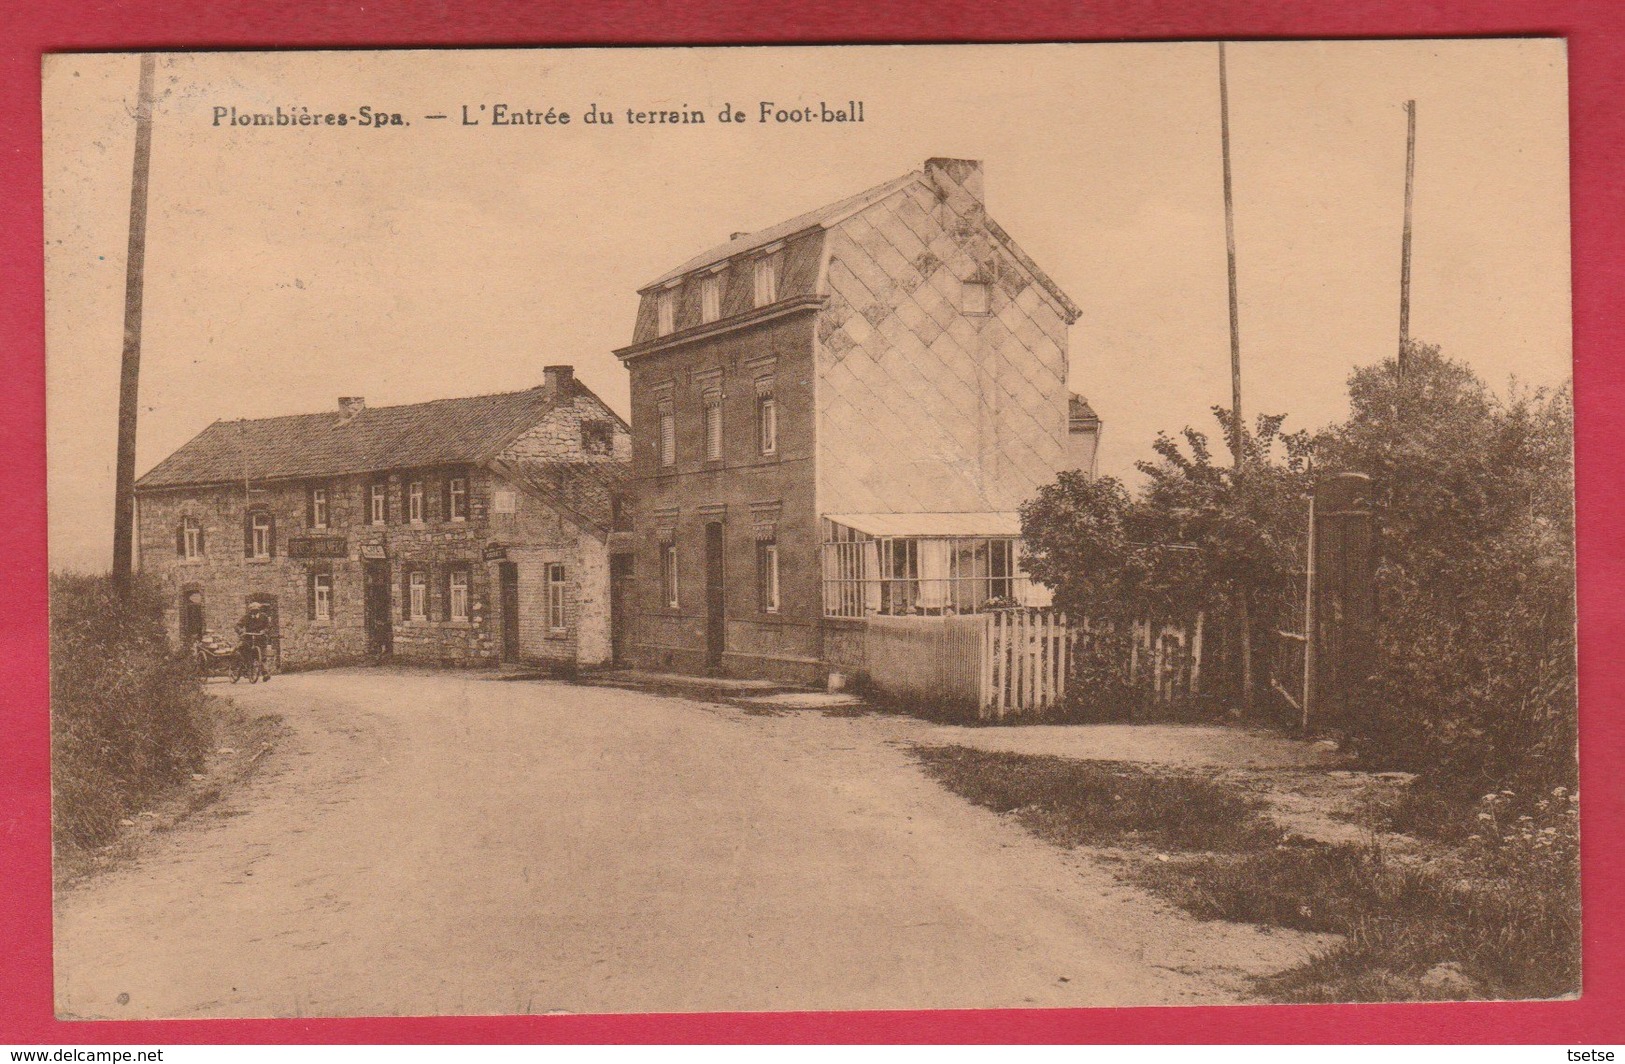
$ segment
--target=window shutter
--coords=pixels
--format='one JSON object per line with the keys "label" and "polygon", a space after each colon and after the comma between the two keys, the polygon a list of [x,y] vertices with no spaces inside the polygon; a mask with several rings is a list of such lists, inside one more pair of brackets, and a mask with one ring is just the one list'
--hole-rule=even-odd
{"label": "window shutter", "polygon": [[316,617],[316,575],[314,571],[307,575],[307,620],[314,621]]}
{"label": "window shutter", "polygon": [[177,528],[176,537],[177,556],[184,558],[185,554],[185,519],[183,518],[180,524]]}
{"label": "window shutter", "polygon": [[451,484],[452,476],[448,474],[441,479],[441,507],[439,520],[448,522],[451,518]]}
{"label": "window shutter", "polygon": [[249,558],[253,557],[253,539],[252,532],[253,510],[245,510],[243,518],[243,541],[244,557]]}
{"label": "window shutter", "polygon": [[197,546],[199,558],[206,554],[205,529],[200,518],[197,531]]}
{"label": "window shutter", "polygon": [[306,485],[306,521],[307,527],[315,527],[315,486],[311,485]]}
{"label": "window shutter", "polygon": [[401,575],[401,589],[402,593],[401,600],[401,615],[403,620],[411,621],[411,570],[403,567]]}

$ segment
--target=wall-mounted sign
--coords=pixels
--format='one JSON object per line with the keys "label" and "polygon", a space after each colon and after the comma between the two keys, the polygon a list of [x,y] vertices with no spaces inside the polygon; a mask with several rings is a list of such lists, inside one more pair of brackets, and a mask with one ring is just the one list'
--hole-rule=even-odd
{"label": "wall-mounted sign", "polygon": [[348,552],[347,539],[343,536],[323,535],[290,537],[287,543],[287,556],[296,559],[319,558],[345,558]]}
{"label": "wall-mounted sign", "polygon": [[360,547],[360,557],[369,560],[383,560],[387,558],[387,551],[385,546],[380,544],[367,544]]}
{"label": "wall-mounted sign", "polygon": [[482,553],[483,560],[488,562],[493,561],[502,561],[507,559],[507,549],[505,545],[499,544],[489,544],[484,547]]}

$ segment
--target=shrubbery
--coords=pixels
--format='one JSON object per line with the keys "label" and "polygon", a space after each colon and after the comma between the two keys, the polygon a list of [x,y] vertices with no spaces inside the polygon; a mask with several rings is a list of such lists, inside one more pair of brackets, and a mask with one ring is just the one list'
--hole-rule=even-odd
{"label": "shrubbery", "polygon": [[[1492,786],[1539,792],[1577,784],[1572,468],[1572,410],[1568,390],[1513,389],[1498,398],[1466,366],[1443,357],[1437,348],[1413,344],[1402,376],[1394,359],[1355,371],[1349,380],[1350,418],[1315,435],[1283,434],[1281,416],[1263,416],[1244,438],[1242,466],[1214,462],[1205,435],[1193,429],[1152,444],[1158,460],[1138,464],[1147,479],[1135,494],[1115,479],[1065,474],[1022,509],[1027,569],[1054,590],[1056,604],[1108,633],[1079,664],[1092,673],[1072,690],[1123,698],[1112,682],[1128,656],[1120,642],[1137,619],[1185,621],[1202,609],[1220,641],[1246,617],[1253,648],[1283,601],[1300,612],[1306,494],[1315,475],[1347,471],[1369,474],[1382,546],[1376,579],[1380,622],[1371,675],[1356,696],[1353,716],[1334,722],[1372,763],[1427,772],[1432,786],[1469,798]],[[1203,668],[1203,688],[1240,702],[1234,636],[1221,669]],[[1254,667],[1254,705],[1267,703]],[[1215,411],[1228,438],[1228,411]]]}
{"label": "shrubbery", "polygon": [[52,774],[54,834],[58,841],[92,846],[113,836],[120,821],[165,787],[184,778],[201,766],[208,734],[200,685],[188,661],[170,655],[162,625],[162,601],[155,585],[139,581],[122,602],[107,576],[52,574],[50,591]]}

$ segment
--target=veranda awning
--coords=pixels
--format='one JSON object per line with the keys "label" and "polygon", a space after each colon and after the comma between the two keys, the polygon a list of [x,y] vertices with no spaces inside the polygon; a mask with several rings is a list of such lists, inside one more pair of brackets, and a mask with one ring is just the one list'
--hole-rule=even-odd
{"label": "veranda awning", "polygon": [[877,538],[936,538],[1017,537],[1021,536],[1020,515],[1015,511],[990,511],[986,512],[923,512],[826,514],[828,520]]}

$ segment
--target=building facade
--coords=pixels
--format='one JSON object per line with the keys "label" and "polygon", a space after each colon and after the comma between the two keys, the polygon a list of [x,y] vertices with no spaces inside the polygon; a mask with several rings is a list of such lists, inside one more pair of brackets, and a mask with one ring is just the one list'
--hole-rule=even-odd
{"label": "building facade", "polygon": [[733,237],[643,287],[632,343],[617,352],[631,375],[635,496],[630,655],[643,666],[816,681],[842,662],[842,631],[872,616],[932,616],[1048,600],[1019,570],[1019,506],[1064,469],[1093,470],[1100,418],[1068,388],[1067,330],[1079,309],[986,213],[980,162],[933,158],[923,169],[763,231]]}
{"label": "building facade", "polygon": [[608,543],[616,498],[627,478],[631,449],[629,427],[563,365],[546,369],[542,385],[528,391],[381,408],[347,397],[333,413],[214,423],[139,480],[137,486],[138,567],[162,580],[171,603],[165,619],[176,645],[188,648],[207,631],[227,637],[251,601],[271,606],[281,667],[316,667],[385,656],[411,662],[475,665],[512,661],[576,667],[606,664],[612,655]]}

